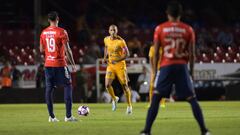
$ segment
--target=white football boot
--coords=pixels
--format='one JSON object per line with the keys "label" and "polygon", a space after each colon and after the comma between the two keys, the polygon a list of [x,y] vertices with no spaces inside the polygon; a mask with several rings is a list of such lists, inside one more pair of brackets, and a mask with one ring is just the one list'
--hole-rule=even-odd
{"label": "white football boot", "polygon": [[119,102],[119,97],[116,96],[116,100],[114,100],[116,101],[112,100],[112,111],[116,111],[118,100]]}
{"label": "white football boot", "polygon": [[79,121],[74,117],[72,116],[68,118],[66,116],[64,120],[66,122],[74,122]]}
{"label": "white football boot", "polygon": [[132,113],[132,106],[127,106],[126,114],[131,115]]}
{"label": "white football boot", "polygon": [[55,117],[56,118],[52,118],[50,115],[49,117],[49,120],[47,121],[52,122],[59,122],[59,120]]}

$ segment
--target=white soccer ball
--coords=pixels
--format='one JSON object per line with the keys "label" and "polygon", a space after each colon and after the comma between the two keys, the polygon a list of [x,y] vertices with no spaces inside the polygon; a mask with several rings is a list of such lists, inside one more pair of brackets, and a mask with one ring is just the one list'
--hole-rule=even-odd
{"label": "white soccer ball", "polygon": [[78,114],[81,116],[87,116],[90,112],[90,110],[88,106],[82,105],[83,106],[79,106],[78,110]]}

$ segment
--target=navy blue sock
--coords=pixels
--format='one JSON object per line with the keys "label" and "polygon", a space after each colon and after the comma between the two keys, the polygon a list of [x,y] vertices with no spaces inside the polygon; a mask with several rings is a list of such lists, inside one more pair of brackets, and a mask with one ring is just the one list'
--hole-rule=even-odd
{"label": "navy blue sock", "polygon": [[53,112],[53,94],[54,88],[50,86],[46,86],[45,97],[45,99],[46,101],[49,114],[49,116],[52,116],[50,117],[55,118],[55,116]]}
{"label": "navy blue sock", "polygon": [[191,105],[193,114],[199,125],[200,126],[201,132],[205,132],[207,131],[207,127],[206,129],[205,124],[203,116],[202,111],[199,104],[198,103],[197,99],[195,98],[193,98],[188,101]]}
{"label": "navy blue sock", "polygon": [[154,121],[158,113],[160,101],[162,97],[158,94],[154,94],[152,98],[151,105],[148,111],[148,112],[145,125],[144,132],[149,133],[151,132],[151,128]]}
{"label": "navy blue sock", "polygon": [[70,84],[65,86],[64,87],[64,97],[66,109],[66,117],[68,118],[72,116],[72,111],[71,113],[72,109],[72,85]]}

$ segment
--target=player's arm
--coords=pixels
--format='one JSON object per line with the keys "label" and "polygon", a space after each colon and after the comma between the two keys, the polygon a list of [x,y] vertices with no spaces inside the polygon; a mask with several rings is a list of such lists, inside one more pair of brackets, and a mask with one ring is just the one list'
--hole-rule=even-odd
{"label": "player's arm", "polygon": [[67,59],[70,63],[72,66],[74,73],[76,70],[76,66],[73,56],[72,51],[70,47],[68,42],[64,45],[65,47]]}
{"label": "player's arm", "polygon": [[157,71],[157,67],[159,59],[160,53],[159,55],[160,44],[159,35],[160,27],[159,26],[155,29],[154,38],[154,50],[153,61],[152,65],[153,65],[152,69],[153,69],[152,73],[153,71],[153,76],[155,76]]}
{"label": "player's arm", "polygon": [[77,71],[76,70],[76,66],[73,56],[72,51],[69,44],[69,40],[67,32],[65,30],[61,33],[62,43],[63,44],[65,48],[65,52],[67,59],[70,63],[72,67],[73,72]]}
{"label": "player's arm", "polygon": [[104,42],[104,55],[102,63],[106,63],[108,54],[106,40],[105,42],[106,38],[105,37]]}
{"label": "player's arm", "polygon": [[192,77],[193,79],[194,75],[194,69],[195,55],[195,35],[193,30],[192,29],[190,30],[191,34],[191,40],[189,46],[189,60],[190,74]]}
{"label": "player's arm", "polygon": [[102,58],[106,61],[108,53],[107,50],[107,46],[105,46],[104,49],[104,58]]}
{"label": "player's arm", "polygon": [[43,45],[42,36],[40,36],[40,44],[39,49],[42,54],[44,51]]}
{"label": "player's arm", "polygon": [[155,47],[151,46],[149,52],[149,63],[151,68],[151,72],[153,72],[153,58],[154,52],[154,48]]}

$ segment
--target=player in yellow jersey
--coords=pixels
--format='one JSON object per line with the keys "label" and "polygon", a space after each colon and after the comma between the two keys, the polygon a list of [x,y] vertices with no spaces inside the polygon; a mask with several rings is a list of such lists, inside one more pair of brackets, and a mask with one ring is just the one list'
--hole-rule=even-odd
{"label": "player in yellow jersey", "polygon": [[[151,68],[151,78],[150,85],[149,94],[149,98],[150,104],[152,99],[154,86],[152,85],[154,85],[154,81],[152,80],[154,80],[154,76],[152,72],[153,70],[153,59],[154,53],[155,49],[154,51],[154,47],[153,44],[150,48],[149,53],[149,60]],[[165,100],[167,99],[163,98],[162,98],[160,102],[160,107],[165,108],[166,104],[165,106]],[[160,57],[162,53],[162,51],[161,47],[159,51]],[[158,70],[160,67],[160,65],[158,65]]]}
{"label": "player in yellow jersey", "polygon": [[119,97],[115,96],[115,94],[111,84],[112,84],[113,80],[117,77],[119,81],[120,82],[125,95],[126,95],[127,102],[128,104],[126,113],[131,115],[132,111],[131,96],[131,92],[128,85],[128,78],[126,68],[126,64],[125,59],[130,56],[129,55],[129,51],[125,42],[121,37],[117,35],[118,31],[118,29],[116,25],[110,25],[109,30],[109,32],[110,36],[105,37],[104,40],[105,47],[104,52],[104,58],[103,62],[108,64],[106,72],[105,81],[105,86],[107,91],[108,91],[112,98],[112,111],[116,111],[116,105],[119,99]]}

